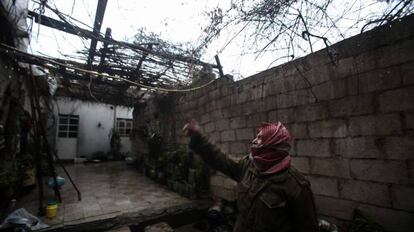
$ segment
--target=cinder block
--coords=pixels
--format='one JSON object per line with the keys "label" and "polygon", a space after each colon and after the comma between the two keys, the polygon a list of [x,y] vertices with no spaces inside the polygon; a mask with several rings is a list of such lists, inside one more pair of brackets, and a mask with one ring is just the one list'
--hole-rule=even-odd
{"label": "cinder block", "polygon": [[249,101],[251,97],[250,91],[246,91],[246,90],[242,92],[240,92],[237,96],[236,104],[237,102],[237,104],[241,104],[245,103]]}
{"label": "cinder block", "polygon": [[365,215],[373,220],[383,226],[386,231],[405,232],[411,232],[414,227],[414,214],[404,211],[385,208],[367,205],[358,205],[358,209]]}
{"label": "cinder block", "polygon": [[231,96],[227,96],[225,97],[224,97],[217,101],[217,105],[219,109],[223,109],[229,107],[231,104]]}
{"label": "cinder block", "polygon": [[414,213],[414,186],[410,185],[392,185],[391,190],[392,188],[392,204],[393,208],[405,210],[409,211]]}
{"label": "cinder block", "polygon": [[384,150],[388,159],[405,160],[413,160],[414,158],[414,135],[408,135],[404,136],[400,136],[388,137],[383,141]]}
{"label": "cinder block", "polygon": [[243,110],[244,106],[242,105],[232,105],[232,106],[226,109],[222,109],[226,112],[226,117],[236,117],[242,115]]}
{"label": "cinder block", "polygon": [[245,128],[241,129],[236,129],[236,136],[237,140],[253,140],[255,137],[254,129],[252,128]]}
{"label": "cinder block", "polygon": [[221,120],[216,121],[215,125],[215,129],[219,131],[221,131],[229,129],[230,125],[228,124],[230,124],[228,119],[219,119]]}
{"label": "cinder block", "polygon": [[308,88],[310,87],[310,84],[305,79],[302,75],[298,74],[295,74],[285,79],[291,81],[294,88],[292,89],[296,89],[296,90]]}
{"label": "cinder block", "polygon": [[267,111],[264,109],[265,103],[264,101],[251,101],[249,102],[244,104],[244,109],[243,113],[246,115],[251,114],[261,113],[265,112],[267,118]]}
{"label": "cinder block", "polygon": [[277,95],[276,101],[276,107],[272,109],[283,108],[289,108],[294,106],[303,105],[314,102],[314,98],[311,93],[310,90],[307,89],[303,90],[297,90]]}
{"label": "cinder block", "polygon": [[398,67],[389,67],[391,68],[380,69],[376,69],[359,75],[359,92],[361,93],[378,91],[396,88],[396,87],[400,86],[401,82],[401,78],[399,72]]}
{"label": "cinder block", "polygon": [[215,121],[223,118],[224,117],[223,112],[219,109],[217,110],[216,110],[212,112],[209,113],[209,114],[212,119],[212,121]]}
{"label": "cinder block", "polygon": [[197,97],[196,99],[198,99],[197,101],[197,105],[200,106],[204,106],[210,102],[210,100],[208,96],[209,95],[206,95],[202,94],[202,95]]}
{"label": "cinder block", "polygon": [[336,154],[341,156],[345,158],[378,158],[380,155],[380,151],[375,137],[359,137],[355,138],[351,138],[337,139],[333,140],[333,152]]}
{"label": "cinder block", "polygon": [[338,185],[338,180],[334,178],[323,177],[308,175],[305,177],[310,181],[311,185],[312,192],[315,194],[326,196],[337,197],[339,196]]}
{"label": "cinder block", "polygon": [[405,162],[393,161],[369,160],[360,160],[356,159],[350,161],[351,175],[355,178],[359,180],[363,180],[380,182],[385,183],[408,183],[408,173],[407,166]]}
{"label": "cinder block", "polygon": [[248,152],[247,149],[246,143],[238,142],[232,142],[230,145],[230,150],[231,154],[246,154]]}
{"label": "cinder block", "polygon": [[330,64],[319,65],[311,67],[313,68],[308,72],[302,72],[302,74],[309,82],[312,86],[329,81],[331,76],[330,74],[333,69]]}
{"label": "cinder block", "polygon": [[200,124],[204,124],[211,121],[210,115],[206,114],[205,114],[201,116],[199,122]]}
{"label": "cinder block", "polygon": [[[377,69],[376,63],[376,59],[378,59],[379,58],[375,55],[379,55],[376,52],[371,50],[372,51],[367,51],[362,53],[355,57],[355,69],[359,72],[364,72],[374,70],[376,67]],[[386,66],[381,66],[384,67]]]}
{"label": "cinder block", "polygon": [[414,86],[409,86],[411,87],[399,88],[401,89],[387,91],[383,93],[378,96],[379,107],[381,112],[404,111],[414,110]]}
{"label": "cinder block", "polygon": [[291,148],[290,150],[290,154],[293,156],[297,156],[296,144],[296,140],[294,139],[290,141]]}
{"label": "cinder block", "polygon": [[262,87],[261,83],[260,85],[256,86],[253,87],[250,92],[250,99],[253,100],[260,100],[265,98],[266,97],[264,89],[264,85],[262,89]]}
{"label": "cinder block", "polygon": [[343,78],[351,76],[356,72],[355,67],[354,67],[356,62],[354,57],[346,57],[348,58],[341,59],[338,61],[338,65],[337,65],[333,67],[332,78],[337,79],[343,79]]}
{"label": "cinder block", "polygon": [[359,95],[361,94],[359,88],[360,90],[359,82],[357,74],[354,76],[349,77],[346,79],[347,91],[348,95],[352,96],[355,95]]}
{"label": "cinder block", "polygon": [[215,101],[209,101],[205,106],[205,108],[207,112],[211,112],[217,109],[218,108],[217,106],[217,102]]}
{"label": "cinder block", "polygon": [[381,114],[379,115],[373,115],[354,117],[350,118],[349,123],[349,134],[353,136],[362,135],[385,135],[400,134],[402,133],[400,115],[398,114]]}
{"label": "cinder block", "polygon": [[359,115],[373,113],[375,109],[374,108],[374,96],[370,94],[364,94],[366,95],[351,96],[329,102],[329,108],[331,116],[336,117],[350,116],[355,115]]}
{"label": "cinder block", "polygon": [[296,108],[295,113],[295,118],[294,116],[295,122],[306,122],[320,120],[325,119],[329,117],[329,110],[326,102],[321,102],[323,103],[310,104],[302,106]]}
{"label": "cinder block", "polygon": [[208,123],[203,126],[204,128],[204,132],[208,133],[214,131],[215,129],[215,124],[214,122],[210,122]]}
{"label": "cinder block", "polygon": [[235,132],[232,130],[229,130],[221,132],[221,137],[222,141],[235,141],[236,137],[235,136]]}
{"label": "cinder block", "polygon": [[333,119],[335,120],[328,120],[310,123],[308,125],[310,136],[312,138],[322,138],[341,137],[346,137],[348,133],[346,124],[345,120],[337,119]]}
{"label": "cinder block", "polygon": [[210,99],[214,100],[220,98],[221,92],[220,94],[220,90],[221,89],[217,88],[213,90],[208,93]]}
{"label": "cinder block", "polygon": [[414,130],[414,113],[410,112],[407,112],[403,115],[405,116],[404,120],[405,118],[405,124],[407,129],[409,129]]}
{"label": "cinder block", "polygon": [[313,92],[318,100],[319,101],[335,99],[345,97],[347,94],[347,82],[346,78],[341,80],[329,81],[316,86],[312,87]]}
{"label": "cinder block", "polygon": [[357,201],[376,205],[390,207],[391,205],[391,201],[390,192],[388,188],[388,184],[382,184],[370,182],[363,181],[345,180],[340,180],[340,197],[344,199],[354,200]]}
{"label": "cinder block", "polygon": [[267,96],[273,96],[282,92],[282,88],[281,86],[282,80],[280,79],[276,79],[267,82],[265,88],[264,86],[264,90]]}
{"label": "cinder block", "polygon": [[409,161],[407,162],[408,164],[409,171],[410,183],[414,184],[414,161]]}
{"label": "cinder block", "polygon": [[292,160],[292,165],[298,170],[302,173],[309,174],[310,172],[310,167],[309,158],[307,157],[293,157]]}
{"label": "cinder block", "polygon": [[414,84],[414,62],[411,62],[403,64],[400,67],[400,72],[402,76],[403,84],[404,85],[409,85]]}
{"label": "cinder block", "polygon": [[376,59],[378,68],[379,67],[385,67],[393,65],[397,65],[403,63],[408,62],[413,60],[414,48],[412,40],[408,39],[398,42],[400,43],[395,43],[391,46],[385,46],[381,49],[377,49],[377,57]]}
{"label": "cinder block", "polygon": [[299,156],[321,157],[330,157],[331,153],[328,139],[311,139],[307,140],[296,140],[297,154]]}
{"label": "cinder block", "polygon": [[268,117],[270,121],[279,121],[283,123],[287,123],[292,122],[296,120],[295,117],[294,109],[292,108],[288,108],[290,109],[283,109],[270,111]]}
{"label": "cinder block", "polygon": [[307,124],[305,123],[293,123],[295,124],[290,124],[286,125],[293,139],[299,139],[308,138],[309,136],[307,130]]}
{"label": "cinder block", "polygon": [[250,127],[255,129],[259,127],[260,126],[262,122],[264,122],[268,121],[267,118],[267,114],[265,113],[255,113],[246,116],[246,127]]}
{"label": "cinder block", "polygon": [[279,95],[275,95],[271,96],[267,96],[264,100],[264,105],[265,103],[264,109],[267,111],[271,111],[277,109],[278,109],[277,100]]}
{"label": "cinder block", "polygon": [[346,220],[348,220],[352,219],[352,215],[353,211],[357,204],[355,202],[347,200],[339,199],[331,197],[318,195],[315,194],[314,199],[315,197],[315,202],[318,213],[327,216],[329,216]]}
{"label": "cinder block", "polygon": [[244,116],[242,116],[240,117],[231,118],[230,121],[230,128],[233,129],[244,128],[246,125],[246,120]]}
{"label": "cinder block", "polygon": [[220,133],[218,132],[214,132],[210,134],[209,133],[208,137],[213,143],[220,142]]}
{"label": "cinder block", "polygon": [[349,179],[350,177],[350,173],[349,162],[347,159],[333,158],[327,158],[323,159],[317,158],[313,158],[310,160],[311,168],[311,174],[323,175],[324,176],[329,176],[345,178]]}
{"label": "cinder block", "polygon": [[229,154],[230,152],[230,146],[228,142],[224,142],[223,144],[223,142],[218,145],[218,146],[221,151],[226,154]]}

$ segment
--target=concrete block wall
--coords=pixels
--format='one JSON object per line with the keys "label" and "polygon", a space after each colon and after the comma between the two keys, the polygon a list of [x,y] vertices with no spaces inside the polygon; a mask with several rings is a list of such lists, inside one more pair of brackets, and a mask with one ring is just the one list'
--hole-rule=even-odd
{"label": "concrete block wall", "polygon": [[[181,128],[189,117],[199,121],[206,135],[226,153],[236,160],[248,154],[249,144],[255,135],[257,126],[263,121],[283,121],[294,136],[292,153],[294,166],[306,175],[312,184],[319,215],[341,223],[351,220],[353,210],[357,207],[385,227],[387,231],[414,231],[414,47],[414,15],[400,21],[345,40],[332,46],[337,56],[329,58],[326,49],[288,63],[278,66],[237,82],[227,78],[220,78],[210,86],[185,94],[175,94],[174,113],[169,115],[169,122],[174,122],[174,132],[177,136],[177,143],[185,144],[189,141],[181,135]],[[212,192],[227,199],[234,199],[234,183],[217,172],[211,179]]]}

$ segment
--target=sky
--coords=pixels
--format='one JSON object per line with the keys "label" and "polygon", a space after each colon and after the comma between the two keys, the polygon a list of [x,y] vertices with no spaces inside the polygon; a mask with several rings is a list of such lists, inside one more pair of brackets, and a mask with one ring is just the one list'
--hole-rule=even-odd
{"label": "sky", "polygon": [[[101,31],[103,34],[108,26],[112,29],[112,36],[115,40],[126,41],[130,41],[136,33],[138,28],[144,28],[148,32],[153,32],[160,35],[163,39],[173,42],[178,43],[190,42],[196,45],[201,33],[201,28],[206,18],[203,17],[204,12],[217,5],[220,1],[218,0],[171,0],[167,1],[163,0],[108,0]],[[76,55],[76,51],[84,47],[89,47],[89,40],[33,23],[31,43],[30,49],[32,53],[55,57],[64,58],[63,54],[67,54]],[[63,1],[55,0],[48,3],[55,6],[62,12],[70,15],[92,28],[97,4],[97,0],[67,0]],[[211,49],[203,56],[202,60],[206,62],[215,64],[214,56],[217,49]],[[229,71],[231,59],[223,57],[221,61],[225,71]],[[56,18],[54,14],[46,10],[45,15]],[[29,3],[29,9],[37,8],[37,4]],[[84,28],[88,27],[80,25]]]}
{"label": "sky", "polygon": [[[153,32],[160,35],[164,40],[180,43],[188,42],[199,45],[199,39],[202,31],[201,29],[207,22],[206,12],[217,6],[227,8],[230,1],[216,0],[108,0],[108,1],[101,31],[103,34],[108,26],[112,29],[112,37],[117,40],[130,41],[136,33],[138,28],[144,28],[149,32]],[[246,51],[244,40],[247,37],[239,36],[228,45],[227,42],[234,34],[237,29],[225,33],[210,45],[201,59],[209,63],[215,63],[214,56],[218,53],[225,74],[231,74],[237,79],[241,79],[267,69],[278,64],[288,61],[288,59],[278,59],[285,55],[277,52],[263,54],[258,58],[253,54],[241,54]],[[89,40],[33,23],[31,44],[30,48],[32,53],[55,57],[64,58],[63,54],[76,55],[76,51],[85,47],[89,47]],[[92,28],[95,15],[97,0],[48,0],[49,4],[57,7],[60,11],[77,19]],[[38,6],[33,3],[29,3],[29,10]],[[46,15],[56,18],[53,13],[46,11]],[[322,44],[317,44],[316,49],[323,48]],[[337,11],[346,6],[339,5]],[[347,26],[345,21],[342,26]],[[80,25],[87,30],[86,26]]]}

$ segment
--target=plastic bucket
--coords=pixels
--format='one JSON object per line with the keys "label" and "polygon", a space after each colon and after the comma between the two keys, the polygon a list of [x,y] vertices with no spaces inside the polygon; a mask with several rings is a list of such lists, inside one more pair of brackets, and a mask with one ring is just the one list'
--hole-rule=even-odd
{"label": "plastic bucket", "polygon": [[52,219],[56,217],[57,216],[58,208],[58,204],[56,203],[50,203],[46,208],[46,217],[50,219]]}

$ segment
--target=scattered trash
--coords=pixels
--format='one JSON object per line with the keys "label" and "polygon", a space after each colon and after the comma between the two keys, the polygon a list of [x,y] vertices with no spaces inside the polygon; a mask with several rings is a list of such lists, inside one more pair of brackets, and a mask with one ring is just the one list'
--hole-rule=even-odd
{"label": "scattered trash", "polygon": [[136,157],[128,156],[125,158],[125,161],[127,164],[132,165],[136,163],[137,159]]}
{"label": "scattered trash", "polygon": [[163,222],[161,222],[159,223],[145,227],[144,232],[174,232],[174,229],[170,227],[167,223]]}
{"label": "scattered trash", "polygon": [[229,232],[233,231],[233,229],[236,219],[236,212],[234,204],[231,202],[229,202],[219,199],[214,204],[207,212],[207,216],[209,231],[218,232]]}
{"label": "scattered trash", "polygon": [[[65,184],[65,178],[58,176],[57,175],[56,179],[58,187],[59,188]],[[55,181],[53,177],[50,177],[48,180],[47,184],[50,188],[54,188],[55,184]]]}
{"label": "scattered trash", "polygon": [[336,225],[325,220],[321,219],[319,219],[318,224],[321,231],[322,232],[338,232],[338,229]]}
{"label": "scattered trash", "polygon": [[38,218],[31,214],[23,208],[19,208],[14,211],[6,217],[6,218],[0,226],[1,230],[3,228],[19,228],[23,229],[19,231],[27,231],[43,229],[48,227],[48,225],[44,223]]}
{"label": "scattered trash", "polygon": [[48,202],[48,204],[46,208],[46,217],[50,219],[52,219],[56,217],[58,212],[58,206],[57,202],[53,201],[49,201],[51,202]]}

